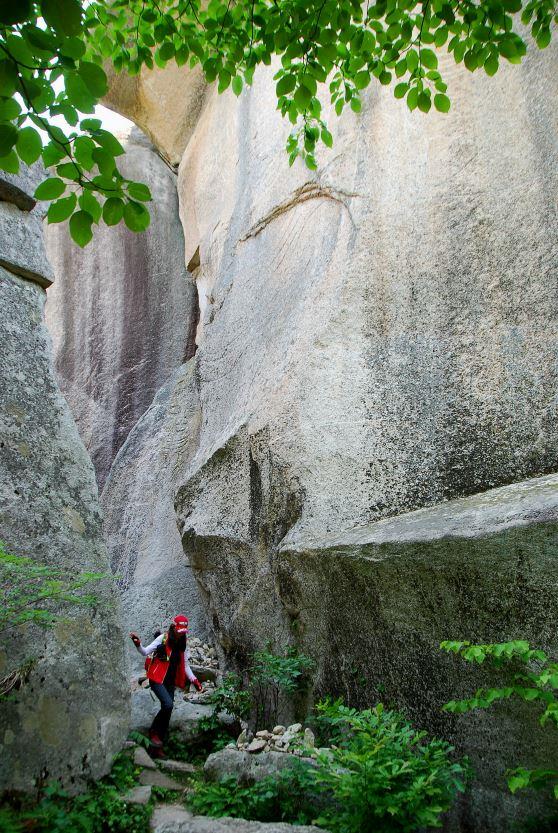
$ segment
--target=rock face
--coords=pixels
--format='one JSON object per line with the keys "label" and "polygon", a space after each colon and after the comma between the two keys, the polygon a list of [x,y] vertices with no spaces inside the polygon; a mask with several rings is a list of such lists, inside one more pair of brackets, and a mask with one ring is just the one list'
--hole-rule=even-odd
{"label": "rock face", "polygon": [[146,234],[136,235],[122,225],[115,228],[100,225],[91,244],[82,251],[72,243],[66,224],[49,225],[46,230],[47,248],[57,279],[49,293],[47,322],[53,337],[56,372],[96,471],[99,487],[103,486],[112,462],[134,424],[149,406],[155,394],[179,365],[193,353],[197,311],[196,292],[183,260],[183,236],[178,218],[175,176],[139,131],[134,130],[124,142],[126,153],[120,166],[124,176],[149,184],[153,197],[151,226]]}
{"label": "rock face", "polygon": [[361,115],[331,120],[336,144],[314,175],[298,164],[289,170],[284,153],[285,131],[275,111],[272,70],[257,73],[253,88],[240,96],[208,94],[180,164],[179,194],[187,263],[196,263],[200,313],[191,383],[181,407],[198,418],[175,424],[174,448],[187,447],[171,480],[183,548],[201,584],[221,650],[241,666],[250,650],[271,639],[277,649],[294,642],[318,661],[317,695],[329,690],[362,704],[381,696],[406,708],[420,725],[455,739],[477,766],[478,782],[451,822],[458,830],[507,831],[525,799],[507,794],[501,773],[507,765],[549,762],[547,743],[534,726],[489,714],[454,721],[439,714],[442,702],[472,689],[473,672],[440,654],[437,643],[446,637],[494,640],[520,635],[556,651],[556,483],[540,478],[558,470],[558,426],[555,419],[557,316],[556,114],[557,52],[555,45],[490,79],[447,65],[453,104],[451,115],[411,113],[379,85],[368,92]]}
{"label": "rock face", "polygon": [[[13,265],[3,252],[0,270],[0,309],[3,331],[0,372],[0,534],[8,552],[64,569],[70,576],[85,571],[106,573],[109,566],[101,532],[101,518],[93,469],[68,408],[54,378],[49,337],[43,322],[44,286],[49,284],[52,272],[43,252],[38,208],[29,214],[18,205],[32,207],[35,182],[23,173],[14,184],[13,177],[0,190],[4,198],[15,198],[16,204],[0,203],[0,226],[4,231],[6,221],[30,232],[25,249],[16,253]],[[0,677],[3,681],[29,658],[34,661],[26,682],[0,705],[0,791],[7,788],[30,791],[46,779],[57,779],[72,792],[87,778],[96,778],[106,773],[127,732],[129,704],[117,600],[113,581],[103,580],[90,587],[101,602],[95,608],[65,607],[63,620],[48,632],[31,627],[3,632],[0,654]],[[20,277],[27,270],[34,275],[34,282]],[[2,233],[2,247],[10,243]]]}
{"label": "rock face", "polygon": [[[124,622],[126,629],[139,631],[146,645],[154,631],[166,629],[173,616],[180,612],[188,615],[190,634],[204,638],[208,635],[206,617],[192,569],[183,550],[173,505],[177,474],[181,469],[182,459],[196,439],[200,416],[196,401],[192,394],[194,364],[190,362],[181,367],[157,394],[151,406],[134,427],[115,460],[102,495],[105,534],[113,571],[119,576]],[[143,664],[130,641],[129,653],[132,664],[140,670]]]}
{"label": "rock face", "polygon": [[199,66],[191,69],[186,66],[179,67],[172,61],[162,71],[155,66],[152,71],[144,67],[137,76],[129,76],[125,73],[115,73],[111,66],[105,66],[109,82],[109,91],[103,102],[106,106],[114,109],[133,121],[147,134],[159,150],[172,165],[178,165],[194,129],[205,100],[208,87]]}
{"label": "rock face", "polygon": [[[277,648],[295,640],[321,666],[317,692],[334,691],[364,703],[389,691],[389,701],[405,706],[421,725],[457,739],[478,765],[479,786],[460,811],[462,828],[506,830],[522,799],[506,794],[501,772],[512,761],[544,758],[544,739],[525,728],[523,748],[507,722],[490,715],[453,724],[438,711],[443,702],[470,687],[471,671],[439,655],[438,642],[449,637],[491,640],[522,635],[556,650],[556,513],[501,513],[495,526],[486,507],[473,537],[466,532],[459,500],[503,486],[557,471],[558,431],[554,420],[557,348],[556,154],[555,112],[557,48],[486,80],[450,66],[452,115],[410,113],[394,101],[391,91],[373,87],[361,115],[334,120],[335,144],[316,174],[286,166],[269,73],[257,75],[253,89],[239,98],[211,94],[179,166],[179,191],[187,261],[199,252],[200,327],[195,365],[202,424],[175,503],[186,551],[209,600],[211,620],[224,651],[240,660],[271,636]],[[389,522],[413,527],[404,542],[348,544],[357,528]],[[408,512],[433,511],[418,536]],[[435,508],[447,501],[460,519],[456,527]],[[547,489],[542,483],[525,485],[524,491]],[[494,732],[503,736],[494,755]],[[521,501],[522,487],[510,499]]]}

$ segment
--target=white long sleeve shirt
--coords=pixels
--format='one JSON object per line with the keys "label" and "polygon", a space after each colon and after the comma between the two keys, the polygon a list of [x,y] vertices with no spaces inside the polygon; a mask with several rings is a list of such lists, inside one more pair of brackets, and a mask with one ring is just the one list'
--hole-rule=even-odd
{"label": "white long sleeve shirt", "polygon": [[[149,645],[145,646],[140,643],[136,645],[138,652],[144,656],[149,656],[155,651],[158,646],[162,644],[165,634],[161,634],[152,641]],[[184,656],[185,664],[185,670],[187,678],[190,682],[196,681],[196,676],[192,671],[189,664],[189,652],[187,649]]]}

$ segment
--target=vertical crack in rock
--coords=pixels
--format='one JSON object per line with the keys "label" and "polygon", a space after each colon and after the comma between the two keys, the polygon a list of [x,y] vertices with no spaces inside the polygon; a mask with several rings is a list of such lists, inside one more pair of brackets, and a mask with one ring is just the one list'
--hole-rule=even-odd
{"label": "vertical crack in rock", "polygon": [[192,313],[189,319],[184,358],[185,362],[192,358],[195,354],[197,350],[197,332],[201,314],[201,310],[199,294],[199,289],[197,281],[201,264],[200,257],[200,249],[198,245],[194,254],[187,265],[187,272],[191,275],[195,291],[192,300]]}

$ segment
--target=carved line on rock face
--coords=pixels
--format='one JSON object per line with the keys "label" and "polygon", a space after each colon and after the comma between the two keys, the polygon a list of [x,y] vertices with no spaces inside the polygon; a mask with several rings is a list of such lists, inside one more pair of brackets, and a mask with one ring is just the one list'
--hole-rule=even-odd
{"label": "carved line on rock face", "polygon": [[352,224],[355,225],[348,205],[347,200],[361,195],[354,192],[348,192],[326,185],[322,185],[316,182],[306,182],[292,193],[290,197],[270,210],[264,217],[257,221],[239,241],[241,243],[256,236],[262,231],[273,221],[296,206],[310,200],[321,198],[330,200],[341,204],[347,211]]}

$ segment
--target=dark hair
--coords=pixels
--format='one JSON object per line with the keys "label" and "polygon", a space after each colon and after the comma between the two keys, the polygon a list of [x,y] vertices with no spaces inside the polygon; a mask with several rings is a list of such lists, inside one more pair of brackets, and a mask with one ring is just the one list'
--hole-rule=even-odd
{"label": "dark hair", "polygon": [[174,624],[171,624],[168,631],[168,644],[173,648],[177,648],[183,652],[186,648],[186,633],[177,634]]}

